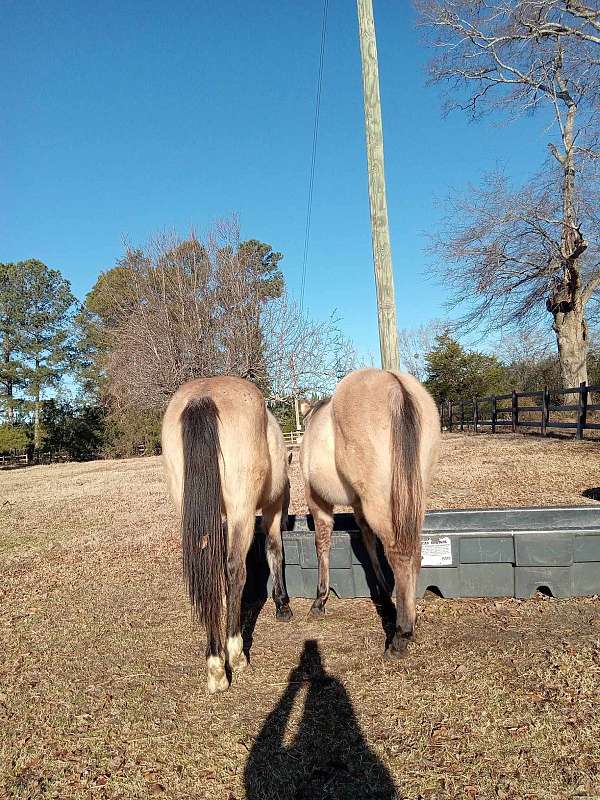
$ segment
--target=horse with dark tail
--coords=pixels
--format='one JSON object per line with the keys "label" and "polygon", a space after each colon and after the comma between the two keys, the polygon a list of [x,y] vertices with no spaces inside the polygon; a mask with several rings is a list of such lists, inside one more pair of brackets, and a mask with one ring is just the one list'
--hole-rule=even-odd
{"label": "horse with dark tail", "polygon": [[[285,585],[281,528],[287,524],[287,507],[289,500],[286,451],[279,425],[267,409],[262,395],[255,386],[240,378],[224,376],[191,381],[180,388],[170,402],[163,420],[162,435],[163,456],[171,493],[181,513],[183,573],[194,615],[204,625],[207,635],[206,657],[209,693],[223,691],[229,687],[229,674],[247,666],[241,630],[241,601],[246,578],[246,557],[253,539],[257,509],[262,509],[277,618],[286,620],[292,617]],[[225,634],[223,628],[223,616],[226,608]]]}

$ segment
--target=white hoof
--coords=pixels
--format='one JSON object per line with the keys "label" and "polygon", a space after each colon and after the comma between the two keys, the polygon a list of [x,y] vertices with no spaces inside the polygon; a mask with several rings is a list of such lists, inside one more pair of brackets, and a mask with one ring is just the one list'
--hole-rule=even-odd
{"label": "white hoof", "polygon": [[231,669],[236,672],[240,672],[244,670],[248,665],[248,660],[245,654],[243,652],[238,655],[236,659],[230,662]]}
{"label": "white hoof", "polygon": [[240,634],[228,638],[226,646],[228,662],[232,669],[238,672],[242,671],[248,665],[248,661],[243,651],[243,641],[242,636]]}
{"label": "white hoof", "polygon": [[210,656],[207,660],[207,686],[209,694],[214,694],[218,692],[225,691],[229,688],[229,684],[222,659],[217,656]]}

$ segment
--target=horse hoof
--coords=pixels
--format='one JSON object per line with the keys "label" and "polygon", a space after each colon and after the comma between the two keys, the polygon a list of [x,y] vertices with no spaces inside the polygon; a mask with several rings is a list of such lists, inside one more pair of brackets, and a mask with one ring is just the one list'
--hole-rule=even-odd
{"label": "horse hoof", "polygon": [[246,655],[243,650],[243,639],[241,633],[228,638],[226,646],[227,658],[228,663],[232,671],[241,672],[248,664],[248,660]]}
{"label": "horse hoof", "polygon": [[290,606],[286,605],[276,609],[276,618],[278,621],[287,622],[291,620],[293,615]]}
{"label": "horse hoof", "polygon": [[208,677],[207,684],[208,692],[210,695],[229,690],[229,682],[224,671],[222,676],[214,676],[212,675]]}
{"label": "horse hoof", "polygon": [[384,660],[388,662],[395,662],[401,660],[405,656],[406,652],[406,646],[400,649],[390,646],[385,650],[384,655]]}
{"label": "horse hoof", "polygon": [[209,694],[214,694],[218,692],[226,691],[229,687],[229,681],[222,661],[219,657],[214,656],[207,658],[207,687]]}
{"label": "horse hoof", "polygon": [[232,670],[237,673],[242,672],[248,665],[248,659],[245,653],[241,652],[230,664]]}
{"label": "horse hoof", "polygon": [[325,616],[325,607],[318,605],[313,605],[310,609],[308,615],[309,619],[320,620]]}
{"label": "horse hoof", "polygon": [[403,658],[407,651],[409,642],[413,640],[413,632],[395,636],[384,652],[384,659],[390,661],[395,661]]}

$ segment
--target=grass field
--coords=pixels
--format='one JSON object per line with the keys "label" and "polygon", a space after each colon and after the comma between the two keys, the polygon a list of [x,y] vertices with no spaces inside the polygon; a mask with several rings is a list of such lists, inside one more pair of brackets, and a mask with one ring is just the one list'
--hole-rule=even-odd
{"label": "grass field", "polygon": [[[35,467],[0,474],[0,798],[215,798],[219,800],[317,800],[324,798],[549,798],[600,797],[600,605],[597,599],[557,601],[552,599],[481,601],[431,600],[420,602],[417,640],[399,665],[383,662],[383,632],[369,601],[331,601],[323,622],[307,621],[308,601],[293,600],[294,619],[288,624],[275,623],[270,601],[257,619],[249,669],[235,678],[231,691],[211,699],[206,695],[202,635],[193,627],[181,583],[177,521],[166,496],[158,458]],[[438,477],[432,491],[432,507],[589,503],[600,484],[600,445],[505,436],[471,436],[445,435]],[[303,511],[299,488],[294,486],[295,511]]]}

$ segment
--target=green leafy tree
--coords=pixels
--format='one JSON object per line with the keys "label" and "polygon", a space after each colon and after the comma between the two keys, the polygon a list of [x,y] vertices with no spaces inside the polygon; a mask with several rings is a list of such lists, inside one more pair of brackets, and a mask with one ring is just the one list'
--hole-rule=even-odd
{"label": "green leafy tree", "polygon": [[426,386],[438,404],[447,401],[502,393],[507,390],[507,372],[505,367],[496,356],[492,356],[477,352],[468,352],[447,331],[436,337],[434,348],[426,356]]}
{"label": "green leafy tree", "polygon": [[16,450],[24,450],[29,446],[30,441],[27,430],[24,426],[12,424],[4,424],[0,426],[0,456]]}
{"label": "green leafy tree", "polygon": [[95,456],[102,447],[105,436],[105,419],[103,409],[96,405],[88,405],[78,406],[68,401],[54,398],[45,402],[42,409],[41,424],[43,435],[43,446],[45,451],[59,451],[68,453],[69,457],[75,460],[82,460]]}
{"label": "green leafy tree", "polygon": [[227,245],[218,250],[216,256],[217,299],[218,305],[217,315],[220,323],[220,336],[219,349],[231,355],[237,363],[235,371],[258,385],[265,394],[269,392],[268,370],[265,358],[265,345],[261,314],[266,304],[281,297],[284,289],[284,278],[279,266],[282,254],[274,251],[271,246],[254,239],[242,242],[238,246]]}
{"label": "green leafy tree", "polygon": [[286,433],[296,430],[295,408],[294,407],[293,399],[291,399],[287,402],[280,401],[270,406],[270,410],[276,418],[282,429]]}
{"label": "green leafy tree", "polygon": [[[100,274],[93,288],[87,295],[84,302],[75,319],[77,334],[77,343],[78,355],[76,371],[80,383],[87,396],[97,402],[101,402],[106,394],[106,358],[111,346],[111,332],[127,314],[133,313],[135,306],[131,273],[127,266],[120,262],[115,267]],[[131,257],[140,261],[142,256],[138,251],[134,251]]]}
{"label": "green leafy tree", "polygon": [[284,278],[278,263],[284,258],[281,253],[274,251],[270,245],[253,239],[240,243],[237,254],[237,259],[248,276],[251,283],[257,292],[260,299],[266,301],[280,297],[284,288]]}
{"label": "green leafy tree", "polygon": [[139,455],[138,447],[144,447],[146,454],[160,454],[162,413],[158,410],[143,411],[133,408],[120,411],[113,411],[106,417],[106,424],[102,447],[104,454],[110,457],[122,457]]}

